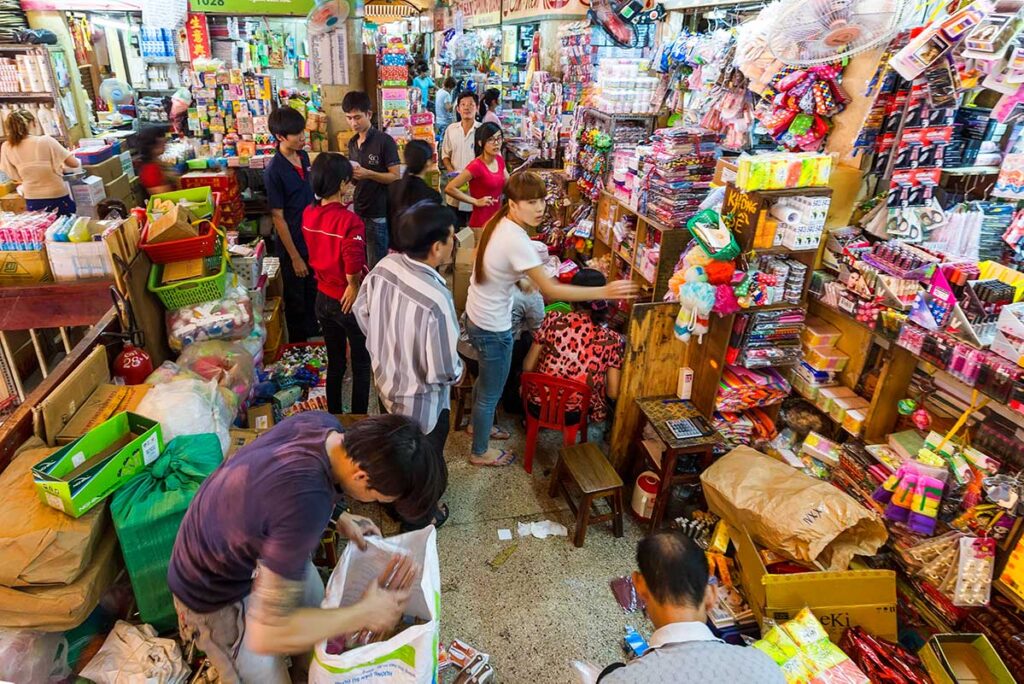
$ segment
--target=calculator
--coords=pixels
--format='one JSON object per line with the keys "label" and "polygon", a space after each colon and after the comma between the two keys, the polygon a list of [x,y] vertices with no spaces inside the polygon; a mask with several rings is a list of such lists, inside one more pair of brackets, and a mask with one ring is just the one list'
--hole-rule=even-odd
{"label": "calculator", "polygon": [[689,439],[701,437],[711,434],[711,430],[706,421],[701,417],[696,418],[678,419],[670,419],[665,421],[667,427],[676,439]]}

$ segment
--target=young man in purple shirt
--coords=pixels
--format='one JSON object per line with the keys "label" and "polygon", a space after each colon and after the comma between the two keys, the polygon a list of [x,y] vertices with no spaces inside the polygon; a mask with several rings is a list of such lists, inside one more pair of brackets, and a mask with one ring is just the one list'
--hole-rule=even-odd
{"label": "young man in purple shirt", "polygon": [[[335,417],[325,412],[307,412],[288,418],[239,451],[202,484],[185,515],[173,549],[168,575],[183,640],[193,639],[217,669],[222,682],[289,683],[287,655],[308,653],[319,640],[366,629],[378,632],[392,628],[399,621],[417,570],[408,559],[396,557],[392,562],[395,577],[388,590],[374,584],[359,603],[345,608],[320,609],[325,590],[311,559],[337,505],[348,498],[364,502],[393,503],[411,517],[432,512],[447,483],[447,472],[414,422],[399,416],[376,416],[364,419],[346,431]],[[363,548],[365,535],[381,533],[370,520],[344,512],[335,523],[340,534]]]}

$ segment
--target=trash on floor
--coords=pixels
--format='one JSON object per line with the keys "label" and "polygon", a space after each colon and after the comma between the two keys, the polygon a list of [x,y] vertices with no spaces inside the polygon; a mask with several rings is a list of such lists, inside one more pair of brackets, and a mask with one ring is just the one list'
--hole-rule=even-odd
{"label": "trash on floor", "polygon": [[531,523],[517,523],[517,530],[520,537],[531,536],[540,539],[544,539],[550,536],[568,536],[568,530],[564,525],[550,520],[544,520]]}
{"label": "trash on floor", "polygon": [[493,570],[499,569],[511,556],[517,550],[517,543],[506,547],[492,559],[486,562]]}
{"label": "trash on floor", "polygon": [[498,537],[500,541],[508,541],[512,540],[512,531],[509,529],[498,529]]}

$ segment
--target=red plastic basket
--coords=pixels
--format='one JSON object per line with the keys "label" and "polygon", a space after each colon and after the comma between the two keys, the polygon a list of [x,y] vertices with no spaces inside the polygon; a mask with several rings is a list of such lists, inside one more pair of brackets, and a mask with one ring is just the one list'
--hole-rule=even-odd
{"label": "red plastic basket", "polygon": [[165,264],[177,261],[208,257],[215,253],[220,215],[220,193],[212,193],[213,198],[214,210],[212,221],[202,221],[198,237],[152,244],[147,244],[149,223],[143,228],[141,235],[140,246],[154,264]]}

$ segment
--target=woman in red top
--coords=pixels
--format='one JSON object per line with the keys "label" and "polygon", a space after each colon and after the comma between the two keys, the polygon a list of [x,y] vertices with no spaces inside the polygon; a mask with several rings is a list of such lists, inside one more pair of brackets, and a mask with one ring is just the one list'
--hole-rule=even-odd
{"label": "woman in red top", "polygon": [[[445,189],[446,194],[462,202],[470,203],[474,207],[468,225],[476,231],[481,231],[490,219],[498,212],[501,202],[501,197],[508,174],[501,154],[503,138],[501,128],[494,123],[484,123],[477,128],[475,135],[475,152],[477,156],[454,178],[448,183]],[[466,194],[461,188],[468,183],[470,192]]]}
{"label": "woman in red top", "polygon": [[169,176],[160,161],[160,157],[164,152],[166,145],[166,129],[157,126],[144,129],[138,134],[137,145],[140,156],[139,181],[150,196],[156,194],[177,190],[177,184],[173,177]]}
{"label": "woman in red top", "polygon": [[344,155],[332,152],[319,153],[310,170],[310,182],[317,201],[305,209],[302,218],[302,230],[309,254],[308,265],[316,277],[318,290],[315,305],[315,312],[323,334],[328,360],[326,390],[329,413],[342,414],[342,382],[346,369],[346,343],[351,358],[353,379],[351,414],[367,414],[370,385],[371,363],[364,336],[352,311],[366,265],[365,227],[361,219],[341,203],[352,179],[352,165]]}
{"label": "woman in red top", "polygon": [[[608,407],[605,397],[614,401],[618,395],[621,368],[624,351],[624,337],[604,326],[608,313],[607,301],[600,300],[574,303],[571,313],[548,313],[534,339],[533,344],[523,364],[524,371],[535,371],[555,377],[583,382],[591,388],[590,420],[599,421],[607,419]],[[572,285],[587,287],[602,287],[607,284],[604,275],[593,269],[581,269],[572,279]],[[577,395],[567,403],[569,421],[573,422],[571,413],[575,412],[577,422],[581,406]],[[528,408],[539,404],[537,398],[528,396]]]}

